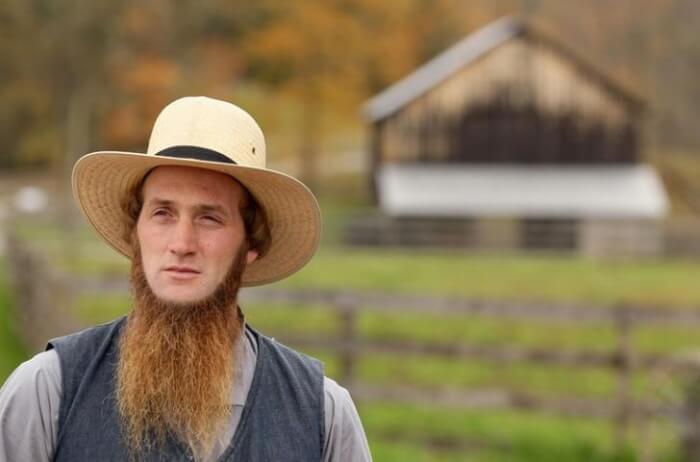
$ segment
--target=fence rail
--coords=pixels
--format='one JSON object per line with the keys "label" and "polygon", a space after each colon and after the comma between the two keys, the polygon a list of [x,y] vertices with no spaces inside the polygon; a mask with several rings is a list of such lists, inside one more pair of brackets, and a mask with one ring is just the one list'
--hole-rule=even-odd
{"label": "fence rail", "polygon": [[627,361],[633,363],[635,367],[646,369],[661,368],[667,370],[675,369],[680,370],[698,366],[698,360],[694,357],[672,356],[656,354],[641,354],[628,358],[619,352],[602,352],[586,350],[554,350],[543,348],[527,348],[509,345],[486,345],[457,342],[447,342],[433,343],[403,340],[382,340],[366,339],[340,340],[336,337],[316,335],[312,338],[304,336],[285,335],[279,339],[290,344],[316,349],[328,349],[340,354],[356,354],[382,353],[421,356],[436,356],[447,359],[460,359],[503,364],[509,364],[525,362],[541,365],[560,366],[603,367],[613,369],[617,369]]}
{"label": "fence rail", "polygon": [[362,292],[353,290],[279,289],[252,288],[243,290],[241,298],[243,302],[276,302],[306,304],[322,304],[341,309],[371,307],[373,311],[386,312],[412,312],[428,314],[444,314],[466,316],[484,316],[506,318],[518,320],[579,322],[618,323],[677,325],[700,325],[700,307],[685,307],[665,308],[650,306],[641,307],[627,304],[609,305],[600,305],[569,303],[531,302],[504,300],[489,300],[414,294],[398,294],[374,292]]}

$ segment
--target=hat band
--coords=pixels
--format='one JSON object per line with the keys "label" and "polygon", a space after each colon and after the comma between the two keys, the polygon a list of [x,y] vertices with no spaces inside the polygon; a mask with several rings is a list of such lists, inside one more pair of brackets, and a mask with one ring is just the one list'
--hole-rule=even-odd
{"label": "hat band", "polygon": [[155,154],[155,156],[160,156],[208,161],[215,162],[220,162],[232,164],[237,164],[232,159],[216,151],[196,146],[178,145],[180,146],[173,146],[162,150]]}

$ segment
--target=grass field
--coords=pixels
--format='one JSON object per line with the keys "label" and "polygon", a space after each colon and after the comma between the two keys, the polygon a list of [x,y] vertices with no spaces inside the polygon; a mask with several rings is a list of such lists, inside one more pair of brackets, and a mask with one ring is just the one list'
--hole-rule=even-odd
{"label": "grass field", "polygon": [[0,259],[0,383],[4,382],[5,379],[18,364],[25,359],[26,353],[14,329],[14,307],[11,293],[8,286],[6,263],[4,259]]}
{"label": "grass field", "polygon": [[[347,250],[325,246],[310,264],[278,287],[375,290],[384,292],[447,295],[494,299],[591,303],[591,309],[602,309],[620,302],[657,307],[681,306],[691,310],[700,307],[700,263],[664,261],[610,262],[550,256],[501,256],[439,252],[404,253],[390,250]],[[632,433],[629,450],[617,451],[612,442],[614,430],[609,422],[525,412],[447,409],[420,403],[403,405],[381,402],[359,402],[359,406],[376,461],[459,461],[633,461],[646,449],[657,455],[654,460],[678,461],[674,421],[653,422],[644,434]],[[556,367],[521,364],[504,365],[485,362],[378,354],[361,357],[356,370],[361,381],[376,385],[410,384],[431,389],[445,387],[517,389],[548,396],[611,397],[616,391],[616,379],[607,369],[591,367]],[[486,317],[460,318],[446,315],[394,314],[379,313],[366,306],[358,318],[359,336],[368,339],[420,340],[425,342],[460,341],[485,345],[505,344],[550,349],[587,349],[612,352],[617,342],[611,327],[547,322],[504,321]],[[104,273],[121,277],[128,271],[126,262],[93,238],[89,231],[77,229],[68,243],[42,227],[27,229],[28,236],[42,241],[41,247],[62,270],[83,276]],[[257,304],[244,307],[248,321],[267,334],[337,335],[339,322],[325,306],[296,306],[280,304]],[[671,353],[700,348],[699,330],[685,326],[665,329],[639,328],[633,332],[632,340],[635,350],[652,353]],[[71,310],[87,323],[101,322],[124,313],[130,304],[125,296],[87,295],[80,297]],[[680,391],[671,377],[653,377],[640,373],[632,378],[636,397],[660,399],[678,399]],[[336,377],[339,368],[335,357],[327,351],[309,351],[325,361],[328,375]],[[15,356],[8,363],[20,360]]]}
{"label": "grass field", "polygon": [[[610,436],[614,430],[609,426],[596,421],[581,419],[565,419],[548,416],[500,411],[465,412],[441,408],[423,408],[416,406],[376,405],[361,408],[364,423],[370,436],[386,434],[392,431],[408,432],[411,438],[405,439],[414,443],[387,443],[379,437],[373,447],[375,459],[379,461],[409,460],[414,461],[529,461],[548,462],[573,461],[577,462],[592,461],[618,462],[638,460],[633,449],[618,451],[614,449]],[[646,441],[650,450],[670,447],[672,436],[663,429],[655,429],[654,438]],[[476,444],[460,451],[450,448],[447,442],[465,438]],[[680,461],[680,456],[672,449],[668,449],[655,459],[663,462]],[[425,441],[426,435],[430,436],[435,445],[429,450],[417,443]],[[479,442],[498,449],[479,448]]]}

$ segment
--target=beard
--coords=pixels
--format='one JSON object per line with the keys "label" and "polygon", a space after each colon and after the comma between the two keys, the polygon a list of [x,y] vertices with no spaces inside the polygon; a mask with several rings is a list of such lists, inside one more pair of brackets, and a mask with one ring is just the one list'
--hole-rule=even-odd
{"label": "beard", "polygon": [[234,347],[242,333],[242,317],[236,302],[243,272],[245,268],[247,245],[243,245],[223,280],[212,294],[201,300],[187,303],[170,302],[156,296],[147,282],[142,263],[140,248],[136,243],[131,269],[131,281],[134,303],[119,344],[119,359],[117,367],[117,401],[125,438],[132,454],[136,456],[163,445],[169,436],[188,446],[196,460],[202,460],[212,449],[218,435],[222,432],[230,415],[230,402],[236,369]]}

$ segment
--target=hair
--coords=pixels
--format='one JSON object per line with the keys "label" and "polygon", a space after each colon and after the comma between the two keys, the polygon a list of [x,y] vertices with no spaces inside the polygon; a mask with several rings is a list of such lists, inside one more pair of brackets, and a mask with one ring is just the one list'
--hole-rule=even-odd
{"label": "hair", "polygon": [[[231,178],[243,188],[243,196],[239,204],[239,208],[243,221],[247,240],[248,248],[257,252],[259,258],[267,253],[271,245],[271,234],[266,214],[264,209],[246,187],[232,177]],[[121,207],[126,220],[123,234],[124,239],[133,245],[134,232],[143,204],[143,185],[153,169],[151,169],[138,181],[134,184],[122,198]]]}

